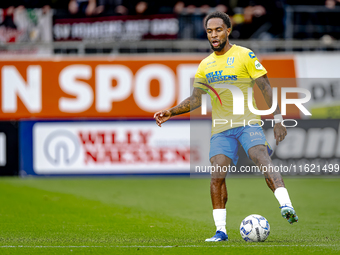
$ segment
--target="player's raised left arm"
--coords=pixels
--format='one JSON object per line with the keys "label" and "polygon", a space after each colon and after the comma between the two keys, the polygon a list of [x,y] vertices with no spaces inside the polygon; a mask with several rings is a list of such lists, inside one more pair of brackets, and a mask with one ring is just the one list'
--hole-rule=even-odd
{"label": "player's raised left arm", "polygon": [[[266,74],[256,79],[255,81],[262,93],[269,108],[270,107],[271,107],[273,101],[272,99],[273,95],[271,86],[268,78]],[[276,123],[274,127],[274,136],[276,140],[276,145],[277,145],[284,139],[287,134],[287,131],[285,127],[280,123]],[[277,115],[281,115],[281,112],[279,106],[277,105],[276,109],[273,114],[274,116]]]}

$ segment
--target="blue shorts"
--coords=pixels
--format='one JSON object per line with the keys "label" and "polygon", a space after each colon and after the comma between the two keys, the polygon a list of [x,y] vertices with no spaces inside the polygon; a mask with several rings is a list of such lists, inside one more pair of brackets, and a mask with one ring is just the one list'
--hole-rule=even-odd
{"label": "blue shorts", "polygon": [[223,154],[230,158],[236,166],[238,159],[238,153],[237,155],[239,145],[238,142],[242,145],[249,159],[248,150],[252,147],[259,145],[266,145],[268,153],[270,156],[273,152],[270,146],[267,142],[264,134],[262,128],[258,124],[251,126],[239,127],[230,129],[213,135],[210,140],[210,147],[209,158],[219,154]]}

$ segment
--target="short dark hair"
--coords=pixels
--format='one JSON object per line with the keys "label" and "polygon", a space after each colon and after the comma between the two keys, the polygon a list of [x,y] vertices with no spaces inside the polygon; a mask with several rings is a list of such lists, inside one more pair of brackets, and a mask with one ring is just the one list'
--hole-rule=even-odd
{"label": "short dark hair", "polygon": [[207,24],[210,19],[214,18],[218,18],[222,19],[224,23],[227,27],[227,28],[231,28],[231,21],[229,15],[227,15],[227,14],[223,12],[216,11],[214,12],[213,12],[209,14],[205,17],[204,22],[205,28],[207,28]]}

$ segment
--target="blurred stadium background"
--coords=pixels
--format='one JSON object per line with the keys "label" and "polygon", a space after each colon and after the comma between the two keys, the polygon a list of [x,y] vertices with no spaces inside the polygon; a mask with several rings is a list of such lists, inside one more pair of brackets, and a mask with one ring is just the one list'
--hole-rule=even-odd
{"label": "blurred stadium background", "polygon": [[[159,129],[152,121],[154,112],[176,105],[190,95],[190,82],[200,61],[209,54],[210,48],[202,25],[204,16],[211,11],[220,10],[229,14],[232,19],[233,29],[230,39],[232,43],[251,48],[267,69],[273,87],[300,87],[308,89],[312,96],[306,107],[312,112],[312,116],[304,116],[295,106],[288,106],[287,119],[296,119],[299,123],[297,128],[291,129],[287,138],[276,151],[274,158],[275,164],[292,165],[313,164],[323,166],[329,164],[339,164],[340,148],[339,118],[340,114],[340,86],[338,76],[340,61],[340,26],[338,17],[340,10],[340,1],[335,0],[295,1],[274,0],[186,1],[131,1],[117,0],[61,1],[18,0],[0,3],[0,53],[1,83],[0,132],[0,175],[7,175],[138,174],[152,173],[163,174],[189,174],[190,138],[190,115],[181,116]],[[310,173],[304,171],[283,173],[293,175],[338,175],[339,171]],[[207,143],[198,145],[197,156],[203,162],[207,162]],[[198,125],[209,140],[209,120],[201,120]],[[255,89],[259,109],[267,109],[261,94]],[[274,144],[271,128],[265,125],[269,143]],[[292,93],[290,98],[297,98],[302,95]],[[242,164],[251,164],[243,157]]]}
{"label": "blurred stadium background", "polygon": [[[0,176],[19,176],[24,178],[1,178],[2,194],[12,194],[3,198],[2,217],[17,226],[36,217],[42,217],[34,208],[45,204],[44,212],[50,216],[54,213],[64,230],[46,220],[46,225],[19,228],[14,230],[2,229],[1,244],[47,244],[58,245],[61,239],[48,232],[48,227],[65,234],[65,243],[73,245],[83,244],[67,234],[80,229],[68,218],[76,209],[80,216],[71,220],[85,226],[79,238],[89,245],[107,242],[106,236],[91,240],[83,237],[95,229],[104,228],[106,213],[113,208],[102,208],[100,223],[94,223],[96,203],[87,209],[79,196],[105,203],[117,203],[117,222],[127,220],[126,215],[143,223],[130,236],[124,232],[125,225],[112,225],[125,239],[115,236],[117,243],[129,245],[128,240],[132,235],[134,246],[144,242],[137,232],[153,226],[148,217],[157,211],[157,221],[166,231],[162,244],[169,244],[168,239],[175,238],[174,228],[184,226],[189,232],[188,216],[174,209],[179,199],[181,208],[195,207],[194,217],[201,226],[193,238],[204,239],[199,231],[204,227],[213,226],[213,222],[204,222],[210,217],[208,181],[186,182],[183,178],[164,180],[140,178],[146,175],[190,175],[190,155],[203,164],[207,164],[211,121],[205,118],[190,123],[190,115],[180,116],[158,128],[152,118],[156,111],[174,106],[190,95],[190,82],[201,60],[211,52],[203,27],[203,18],[207,13],[218,10],[228,13],[232,19],[233,29],[230,39],[232,43],[252,49],[266,68],[273,87],[301,87],[311,91],[311,100],[305,105],[313,116],[304,116],[295,106],[289,106],[286,118],[298,120],[298,127],[288,129],[288,135],[276,150],[273,159],[276,165],[297,166],[284,174],[295,178],[287,181],[293,191],[293,198],[300,202],[297,211],[307,220],[309,209],[317,212],[308,218],[314,222],[316,214],[322,219],[324,229],[339,224],[339,209],[324,201],[322,206],[316,207],[312,193],[318,184],[323,186],[318,191],[321,200],[328,194],[338,194],[339,186],[326,177],[338,177],[340,160],[340,87],[339,77],[340,57],[340,0],[233,0],[187,1],[165,0],[161,1],[117,0],[14,0],[0,2]],[[63,179],[53,178],[33,180],[23,177],[46,176],[91,176],[112,175],[111,181],[100,179]],[[235,234],[241,217],[249,211],[234,200],[235,206],[230,213]],[[193,124],[202,135],[201,143],[193,145],[189,142]],[[192,193],[183,186],[206,197],[186,202],[181,195]],[[60,218],[56,214],[64,205],[59,198],[70,203],[69,213]],[[28,210],[27,218],[15,222],[9,212],[19,212]],[[284,237],[273,234],[274,240],[298,238],[296,233],[292,235],[283,228]],[[256,87],[255,96],[260,109],[268,109]],[[155,203],[153,199],[161,199],[162,190],[166,190],[168,205]],[[267,123],[264,128],[269,142],[274,145],[272,129]],[[144,233],[156,245],[157,239],[151,229]],[[251,164],[241,149],[241,165]],[[171,227],[171,214],[182,220]],[[81,209],[93,216],[82,221]],[[331,240],[339,242],[339,233],[331,232]],[[126,175],[133,175],[137,180],[118,179]],[[238,179],[232,188],[240,188],[243,182]],[[276,217],[268,215],[269,223],[274,222],[275,231]],[[246,192],[240,192],[237,196],[244,201]],[[42,232],[32,234],[29,229],[33,227]],[[301,233],[308,235],[308,230],[301,225]],[[260,173],[242,173],[244,178]],[[320,232],[317,225],[313,230],[321,235],[328,232]],[[291,93],[289,98],[299,98],[298,93]],[[308,200],[308,210],[300,204]],[[303,180],[305,176],[314,177],[313,181]],[[325,222],[325,210],[331,213]],[[263,181],[257,186],[267,189]],[[299,194],[299,186],[307,192]],[[43,199],[35,189],[42,190]],[[315,234],[316,240],[326,240]],[[262,208],[267,208],[267,204],[260,202]],[[73,194],[69,201],[65,194]],[[252,209],[257,207],[249,199]],[[93,229],[87,225],[93,223]]]}

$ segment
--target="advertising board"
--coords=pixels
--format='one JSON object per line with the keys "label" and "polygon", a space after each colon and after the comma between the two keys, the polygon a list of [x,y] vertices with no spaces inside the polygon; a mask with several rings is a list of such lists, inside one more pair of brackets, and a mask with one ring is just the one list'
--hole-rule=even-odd
{"label": "advertising board", "polygon": [[85,174],[89,175],[112,174],[185,174],[189,173],[190,155],[190,137],[188,121],[176,121],[170,122],[161,129],[152,121],[62,121],[58,122],[52,121],[43,122],[23,121],[20,125],[20,154],[22,159],[21,170],[21,175],[76,175]]}

